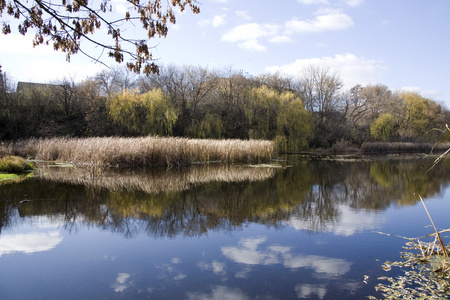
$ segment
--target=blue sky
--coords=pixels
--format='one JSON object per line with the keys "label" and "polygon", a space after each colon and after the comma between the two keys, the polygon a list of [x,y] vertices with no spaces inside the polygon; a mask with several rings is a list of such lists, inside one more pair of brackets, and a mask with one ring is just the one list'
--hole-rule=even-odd
{"label": "blue sky", "polygon": [[[393,90],[405,89],[419,92],[423,96],[450,106],[450,0],[280,0],[276,1],[260,0],[203,0],[200,5],[201,13],[197,15],[187,12],[178,15],[177,24],[171,27],[166,38],[149,42],[156,46],[154,56],[159,64],[192,65],[222,70],[231,68],[255,75],[270,72],[279,72],[300,77],[303,69],[313,64],[323,66],[336,71],[345,83],[345,89],[357,84],[383,83]],[[25,38],[15,34],[7,36],[0,35],[0,63],[5,71],[16,81],[48,82],[67,76],[82,79],[99,71],[103,67],[80,54],[72,57],[70,64],[66,63],[64,54],[58,54],[43,45],[33,49],[31,45],[31,36]],[[125,0],[113,0],[114,11],[121,12],[125,4]],[[108,57],[103,59],[109,63]]]}

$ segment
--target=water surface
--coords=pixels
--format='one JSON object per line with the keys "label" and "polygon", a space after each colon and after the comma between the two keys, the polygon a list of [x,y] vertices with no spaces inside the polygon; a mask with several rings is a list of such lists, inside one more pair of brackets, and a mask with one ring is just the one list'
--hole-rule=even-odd
{"label": "water surface", "polygon": [[[401,236],[418,237],[430,233],[429,220],[416,194],[422,195],[437,227],[450,228],[446,215],[450,207],[449,168],[444,164],[426,173],[432,163],[432,159],[402,159],[398,157],[368,161],[337,161],[315,160],[299,157],[289,157],[287,161],[276,162],[280,166],[223,166],[215,165],[165,170],[151,169],[107,172],[100,176],[75,168],[42,167],[32,179],[0,186],[0,299],[361,299],[368,295],[377,295],[374,289],[379,276],[396,274],[383,272],[380,265],[387,260],[398,260],[405,241]],[[370,276],[366,285],[364,275]]]}

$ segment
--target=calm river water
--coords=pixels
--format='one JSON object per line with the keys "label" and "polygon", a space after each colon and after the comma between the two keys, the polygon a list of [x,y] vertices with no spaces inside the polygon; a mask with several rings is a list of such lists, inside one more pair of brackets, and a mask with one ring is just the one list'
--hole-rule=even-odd
{"label": "calm river water", "polygon": [[[280,166],[210,166],[163,170],[151,169],[105,173],[93,179],[81,169],[50,166],[42,166],[34,178],[0,186],[0,299],[294,299],[363,299],[368,295],[379,296],[374,289],[380,275],[396,275],[396,270],[386,273],[380,266],[386,260],[398,260],[405,241],[401,236],[418,237],[431,233],[430,223],[417,194],[423,197],[437,227],[449,229],[450,195],[450,169],[445,163],[426,173],[433,159],[407,159],[393,156],[369,161],[346,161],[314,160],[302,157],[290,157],[285,161],[275,161]],[[367,283],[363,283],[365,275],[369,276]]]}

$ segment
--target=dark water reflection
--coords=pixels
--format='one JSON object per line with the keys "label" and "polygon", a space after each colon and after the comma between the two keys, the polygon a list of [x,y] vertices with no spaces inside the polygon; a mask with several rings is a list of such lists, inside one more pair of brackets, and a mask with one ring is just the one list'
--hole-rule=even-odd
{"label": "dark water reflection", "polygon": [[[166,170],[146,170],[108,173],[93,180],[83,170],[43,167],[35,177],[22,182],[0,186],[0,290],[8,295],[7,299],[31,299],[40,297],[49,299],[89,299],[142,298],[165,299],[359,299],[374,292],[375,277],[382,275],[379,260],[397,259],[403,240],[375,233],[379,231],[418,237],[426,232],[427,219],[418,203],[418,193],[427,200],[436,220],[446,220],[441,208],[449,207],[446,197],[450,169],[445,164],[426,173],[432,163],[431,159],[383,159],[372,161],[316,161],[292,156],[281,167],[265,166],[212,166]],[[374,278],[366,285],[362,283],[365,274]]]}

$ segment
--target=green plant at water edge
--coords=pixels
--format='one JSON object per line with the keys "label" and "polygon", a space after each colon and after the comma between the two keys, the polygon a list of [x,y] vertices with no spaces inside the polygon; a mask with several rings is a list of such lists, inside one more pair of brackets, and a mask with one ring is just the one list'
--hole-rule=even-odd
{"label": "green plant at water edge", "polygon": [[29,170],[33,170],[34,169],[34,165],[26,160],[20,157],[14,156],[5,156],[7,157],[0,158],[0,172],[13,173],[18,173]]}
{"label": "green plant at water edge", "polygon": [[19,176],[15,174],[4,174],[0,173],[0,181],[10,180],[14,180],[19,178]]}

